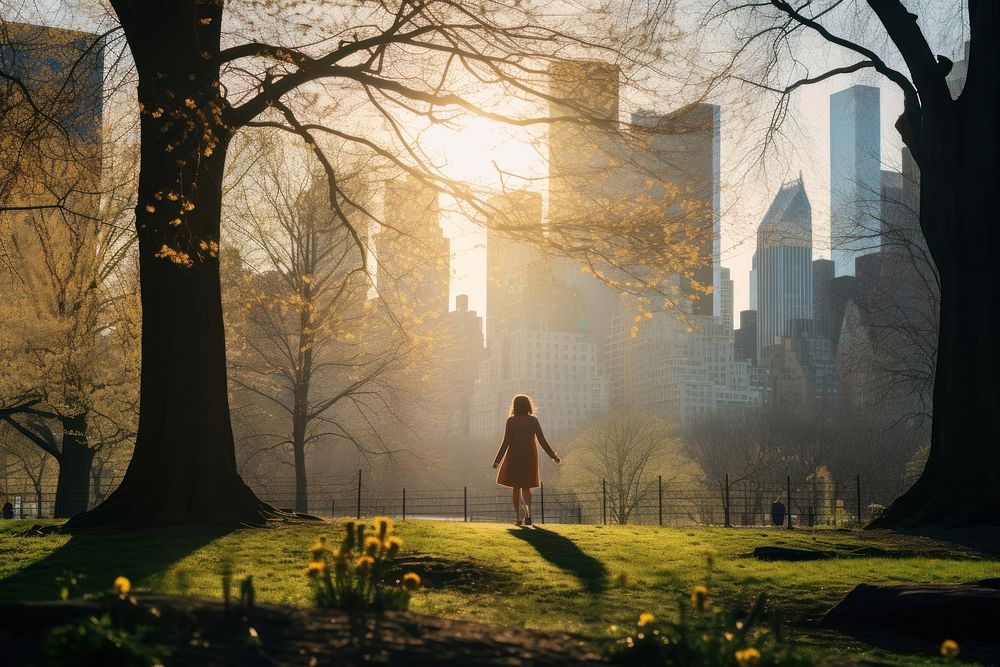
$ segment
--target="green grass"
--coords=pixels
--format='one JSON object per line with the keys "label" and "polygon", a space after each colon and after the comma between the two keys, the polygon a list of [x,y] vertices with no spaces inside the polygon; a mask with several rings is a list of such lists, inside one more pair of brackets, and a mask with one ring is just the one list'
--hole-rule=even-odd
{"label": "green grass", "polygon": [[[694,585],[706,582],[706,550],[717,552],[710,586],[715,600],[748,601],[764,590],[786,614],[803,644],[845,663],[870,659],[885,664],[930,664],[925,658],[903,658],[872,649],[848,637],[810,629],[808,625],[859,583],[886,584],[906,582],[959,583],[1000,576],[1000,562],[964,548],[926,539],[879,532],[787,531],[774,530],[553,525],[533,530],[492,524],[410,521],[396,524],[404,543],[403,556],[425,575],[427,588],[415,597],[411,608],[418,612],[518,627],[565,630],[593,637],[606,637],[608,625],[632,622],[642,610],[669,616]],[[29,522],[0,523],[0,600],[56,598],[56,577],[67,570],[85,574],[84,591],[106,590],[117,575],[129,576],[136,590],[221,597],[220,570],[225,560],[231,560],[236,577],[253,574],[260,602],[308,605],[310,592],[303,571],[309,547],[320,534],[339,539],[340,527],[330,523],[217,533],[184,530],[149,532],[118,536],[16,536]],[[910,552],[906,558],[848,558],[796,563],[765,563],[746,557],[755,546],[773,544],[843,551],[867,545]]]}

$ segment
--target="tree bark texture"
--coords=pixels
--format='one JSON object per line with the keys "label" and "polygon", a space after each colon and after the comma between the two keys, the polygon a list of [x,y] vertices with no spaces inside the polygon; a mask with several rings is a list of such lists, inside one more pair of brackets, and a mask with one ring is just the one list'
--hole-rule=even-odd
{"label": "tree bark texture", "polygon": [[141,112],[141,151],[136,222],[138,237],[142,316],[142,358],[139,425],[134,454],[121,485],[98,507],[69,521],[64,530],[75,531],[108,526],[148,526],[191,523],[213,523],[261,526],[276,512],[259,500],[238,475],[229,410],[218,252],[225,153],[234,128],[227,124],[229,108],[219,90],[219,68],[214,59],[219,50],[222,3],[193,1],[128,3],[112,2],[122,23],[139,74],[138,95]]}

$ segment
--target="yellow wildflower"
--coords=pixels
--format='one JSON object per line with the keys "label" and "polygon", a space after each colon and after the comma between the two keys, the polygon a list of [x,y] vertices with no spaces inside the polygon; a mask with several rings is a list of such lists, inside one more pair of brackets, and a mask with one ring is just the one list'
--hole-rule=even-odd
{"label": "yellow wildflower", "polygon": [[116,592],[120,595],[127,595],[131,589],[131,583],[129,579],[123,576],[118,576],[114,581],[113,586]]}
{"label": "yellow wildflower", "polygon": [[355,564],[357,569],[361,571],[365,571],[370,568],[374,566],[375,561],[371,556],[367,555],[362,555],[356,560]]}
{"label": "yellow wildflower", "polygon": [[323,574],[326,569],[326,563],[320,560],[314,560],[309,563],[305,571],[306,576],[317,576]]}
{"label": "yellow wildflower", "polygon": [[959,646],[954,640],[947,639],[942,642],[940,649],[941,655],[947,658],[955,658],[959,653]]}
{"label": "yellow wildflower", "polygon": [[325,537],[320,537],[318,541],[311,546],[310,552],[314,560],[319,560],[323,554],[326,549],[325,541]]}
{"label": "yellow wildflower", "polygon": [[405,590],[412,592],[420,588],[422,584],[420,576],[414,572],[407,572],[402,579],[402,585]]}
{"label": "yellow wildflower", "polygon": [[365,540],[364,547],[364,551],[370,556],[374,556],[382,546],[382,542],[378,537],[370,536]]}
{"label": "yellow wildflower", "polygon": [[392,521],[387,517],[376,517],[375,521],[376,532],[380,540],[385,538],[392,528]]}
{"label": "yellow wildflower", "polygon": [[740,667],[748,667],[759,662],[761,655],[758,649],[751,647],[736,651],[734,655]]}
{"label": "yellow wildflower", "polygon": [[639,626],[642,627],[652,624],[655,620],[654,615],[648,612],[644,612],[639,616],[638,623]]}
{"label": "yellow wildflower", "polygon": [[704,609],[707,603],[708,589],[704,586],[700,585],[692,588],[691,598],[692,604],[699,609]]}
{"label": "yellow wildflower", "polygon": [[392,536],[387,538],[384,546],[389,556],[395,556],[399,551],[402,546],[402,540],[398,537]]}

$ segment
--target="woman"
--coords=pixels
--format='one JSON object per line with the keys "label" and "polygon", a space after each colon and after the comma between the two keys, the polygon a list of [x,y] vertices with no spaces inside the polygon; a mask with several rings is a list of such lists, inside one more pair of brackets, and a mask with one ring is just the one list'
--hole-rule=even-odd
{"label": "woman", "polygon": [[544,437],[538,420],[533,414],[534,410],[531,399],[526,395],[517,395],[513,398],[509,416],[506,423],[503,440],[492,467],[499,468],[497,484],[512,488],[512,498],[516,516],[516,525],[532,525],[531,515],[532,489],[539,486],[539,467],[536,440],[557,465],[561,459],[554,453]]}

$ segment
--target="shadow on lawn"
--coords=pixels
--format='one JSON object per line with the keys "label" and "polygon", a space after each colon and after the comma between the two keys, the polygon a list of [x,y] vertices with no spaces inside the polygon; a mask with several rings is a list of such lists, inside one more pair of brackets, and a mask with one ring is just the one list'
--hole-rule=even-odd
{"label": "shadow on lawn", "polygon": [[578,579],[589,594],[596,595],[603,593],[607,585],[607,570],[599,560],[586,554],[570,539],[555,532],[540,528],[513,529],[509,531],[511,535],[526,542],[534,547],[540,556],[560,569],[573,575]]}
{"label": "shadow on lawn", "polygon": [[[93,593],[110,590],[115,578],[121,575],[126,576],[136,585],[141,585],[144,581],[161,573],[171,565],[189,554],[232,531],[231,528],[215,527],[144,530],[114,534],[89,534],[75,535],[65,544],[43,558],[0,581],[0,600],[47,600],[58,599],[60,586],[55,579],[66,572],[85,575],[78,583],[78,594]],[[47,539],[43,537],[23,537],[24,540]]]}

